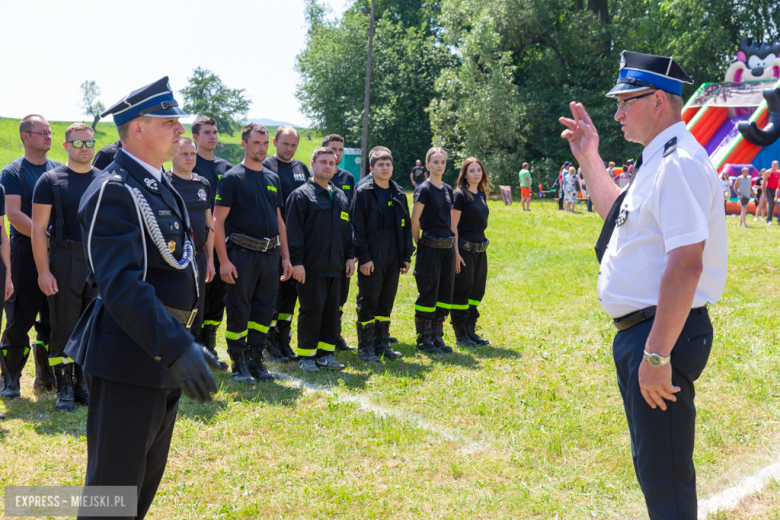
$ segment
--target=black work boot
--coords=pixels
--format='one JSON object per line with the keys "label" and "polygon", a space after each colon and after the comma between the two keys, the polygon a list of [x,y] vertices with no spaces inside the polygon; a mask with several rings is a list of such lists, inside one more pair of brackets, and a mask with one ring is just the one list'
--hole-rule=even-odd
{"label": "black work boot", "polygon": [[265,349],[266,353],[264,357],[270,362],[285,363],[290,361],[281,351],[277,342],[277,332],[275,327],[272,327],[266,336],[265,341]]}
{"label": "black work boot", "polygon": [[399,343],[398,339],[392,336],[389,336],[388,338],[388,342],[391,344],[395,344]]}
{"label": "black work boot", "polygon": [[268,369],[264,363],[264,360],[262,352],[263,346],[254,346],[250,345],[249,348],[250,359],[249,368],[250,374],[256,381],[275,379],[275,377]]}
{"label": "black work boot", "polygon": [[417,335],[416,344],[416,348],[421,352],[427,354],[440,354],[441,350],[432,342],[432,320],[428,320],[420,318],[415,318],[415,323]]}
{"label": "black work boot", "polygon": [[0,352],[0,396],[7,399],[14,399],[20,397],[20,387],[19,382],[21,373],[26,359],[26,355],[22,360],[18,367],[12,372],[8,367],[6,356],[6,350]]}
{"label": "black work boot", "polygon": [[376,339],[374,344],[376,356],[383,357],[388,360],[398,359],[403,357],[403,354],[392,349],[389,342],[389,334],[390,320],[384,321],[377,321],[375,325],[376,329]]}
{"label": "black work boot", "polygon": [[234,381],[246,384],[254,384],[255,380],[250,373],[249,368],[249,355],[247,347],[234,347],[229,354],[232,364],[232,372],[231,376]]}
{"label": "black work boot", "polygon": [[343,351],[352,351],[357,350],[356,347],[349,345],[343,337],[342,334],[342,328],[341,317],[344,312],[340,312],[339,315],[338,331],[337,338],[335,346],[336,350]]}
{"label": "black work boot", "polygon": [[74,363],[73,365],[74,377],[74,399],[77,404],[88,406],[89,400],[89,392],[84,372],[80,366]]}
{"label": "black work boot", "polygon": [[75,407],[75,396],[73,380],[73,364],[57,364],[53,368],[56,384],[56,399],[55,408],[59,411],[73,411]]}
{"label": "black work boot", "polygon": [[33,388],[34,392],[47,392],[55,389],[55,379],[54,374],[48,360],[48,349],[42,344],[36,342],[33,347],[33,354],[35,365],[35,378]]}
{"label": "black work boot", "polygon": [[291,348],[291,329],[288,321],[286,327],[278,328],[277,333],[277,341],[276,343],[281,353],[291,362],[295,362],[300,359]]}
{"label": "black work boot", "polygon": [[216,350],[216,342],[218,326],[216,325],[204,325],[201,329],[200,338],[203,344],[211,355],[209,356],[205,356],[207,363],[213,370],[223,371],[227,370],[228,365],[225,361],[221,361]]}
{"label": "black work boot", "polygon": [[443,336],[443,332],[444,318],[438,318],[432,321],[433,333],[433,339],[434,345],[440,349],[444,353],[452,353],[453,349],[444,342]]}
{"label": "black work boot", "polygon": [[376,326],[374,322],[370,322],[366,324],[357,323],[358,349],[358,358],[365,362],[378,362],[382,360],[375,354],[376,337]]}
{"label": "black work boot", "polygon": [[478,345],[472,341],[467,333],[467,327],[466,323],[460,322],[452,322],[452,326],[454,333],[456,337],[456,345],[460,347],[475,347]]}
{"label": "black work boot", "polygon": [[490,343],[489,341],[483,338],[476,334],[475,329],[476,325],[476,321],[471,321],[467,323],[466,330],[469,337],[472,341],[478,345],[489,345]]}

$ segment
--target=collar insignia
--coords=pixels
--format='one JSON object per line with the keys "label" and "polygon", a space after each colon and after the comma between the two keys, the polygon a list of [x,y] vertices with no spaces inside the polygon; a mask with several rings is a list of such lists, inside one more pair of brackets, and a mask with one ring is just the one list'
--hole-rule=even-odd
{"label": "collar insignia", "polygon": [[619,213],[615,221],[616,226],[621,227],[626,221],[629,213],[627,209],[623,208]]}
{"label": "collar insignia", "polygon": [[144,178],[144,182],[149,189],[153,191],[158,191],[159,187],[157,181],[151,178],[146,177],[148,178]]}

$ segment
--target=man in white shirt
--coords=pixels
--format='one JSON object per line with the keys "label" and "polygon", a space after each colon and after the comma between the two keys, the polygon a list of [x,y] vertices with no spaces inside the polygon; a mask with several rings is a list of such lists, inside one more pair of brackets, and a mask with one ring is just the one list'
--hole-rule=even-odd
{"label": "man in white shirt", "polygon": [[571,102],[572,118],[559,119],[566,127],[563,133],[583,171],[590,193],[605,224],[595,250],[601,263],[598,284],[599,300],[619,331],[613,342],[613,354],[630,433],[634,466],[651,519],[696,519],[697,505],[693,460],[695,423],[694,384],[706,365],[714,334],[705,305],[719,301],[726,281],[727,247],[724,213],[717,176],[707,154],[687,130],[681,116],[681,84],[693,82],[672,58],[622,51],[619,81],[607,96],[619,98],[615,120],[620,122],[626,139],[645,146],[629,186],[621,191],[608,177],[598,153],[599,135],[582,104]]}

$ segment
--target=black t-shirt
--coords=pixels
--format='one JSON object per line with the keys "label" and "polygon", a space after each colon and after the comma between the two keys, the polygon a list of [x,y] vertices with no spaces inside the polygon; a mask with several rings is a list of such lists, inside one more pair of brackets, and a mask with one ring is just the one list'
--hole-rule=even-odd
{"label": "black t-shirt", "polygon": [[232,168],[231,164],[227,161],[217,157],[212,161],[203,158],[197,154],[196,163],[193,172],[204,178],[209,182],[212,189],[210,194],[212,208],[216,194],[216,188],[223,175]]}
{"label": "black t-shirt", "polygon": [[420,166],[419,167],[415,166],[411,172],[413,176],[415,185],[419,185],[426,180],[425,175],[426,171],[424,167]]}
{"label": "black t-shirt", "polygon": [[468,195],[460,188],[454,192],[453,199],[453,209],[461,211],[461,215],[458,224],[458,235],[466,233],[484,234],[486,228],[488,223],[489,209],[486,203],[486,196],[484,192],[480,191],[476,194],[470,194],[473,196],[470,200]]}
{"label": "black t-shirt", "polygon": [[425,180],[417,189],[414,194],[414,202],[420,202],[425,206],[420,217],[420,228],[425,231],[437,229],[450,230],[451,226],[452,189],[447,183],[442,183],[441,188],[437,188],[429,180]]}
{"label": "black t-shirt", "polygon": [[[93,180],[100,174],[101,170],[93,167],[89,173],[82,174],[73,171],[64,165],[60,165],[53,169],[59,183],[59,189],[64,221],[65,240],[81,242],[82,238],[78,216],[79,205],[82,197]],[[56,237],[55,222],[57,218],[53,195],[53,184],[50,176],[48,171],[39,178],[34,187],[32,202],[38,204],[51,205],[51,215],[48,230],[52,240]]]}
{"label": "black t-shirt", "polygon": [[342,190],[351,205],[354,193],[355,184],[353,175],[348,171],[337,167],[337,171],[331,180],[334,185]]}
{"label": "black t-shirt", "polygon": [[[281,186],[282,208],[284,208],[287,200],[293,191],[307,182],[310,176],[308,168],[302,161],[295,159],[288,163],[280,161],[276,156],[266,158],[263,162],[263,166],[273,172],[278,176]],[[286,217],[286,211],[283,209],[282,214]]]}
{"label": "black t-shirt", "polygon": [[5,191],[2,185],[0,185],[0,216],[4,216],[6,215],[5,204]]}
{"label": "black t-shirt", "polygon": [[104,170],[113,160],[118,150],[122,148],[121,141],[117,140],[115,142],[105,146],[98,151],[93,159],[92,165],[99,170]]}
{"label": "black t-shirt", "polygon": [[392,196],[391,190],[388,188],[381,188],[375,184],[375,189],[378,195],[381,213],[382,215],[382,229],[394,229],[393,215]]}
{"label": "black t-shirt", "polygon": [[247,169],[243,164],[238,164],[227,172],[220,181],[217,188],[216,205],[231,208],[225,223],[226,234],[235,233],[245,234],[259,239],[276,237],[279,233],[277,208],[283,208],[280,182],[278,175],[264,167],[262,171]]}
{"label": "black t-shirt", "polygon": [[[44,165],[34,165],[22,157],[22,168],[25,180],[26,188],[26,201],[22,200],[22,209],[27,216],[32,217],[32,200],[34,187],[41,175],[46,172],[54,169],[61,164],[48,158]],[[14,160],[3,168],[0,178],[0,183],[3,187],[6,195],[21,195],[18,170]],[[10,235],[20,234],[11,224],[10,229]]]}
{"label": "black t-shirt", "polygon": [[197,251],[204,247],[210,231],[207,227],[212,228],[213,224],[207,224],[206,219],[206,210],[212,209],[211,200],[212,202],[211,186],[208,180],[193,172],[191,180],[185,180],[171,172],[164,173],[173,187],[182,197],[188,212],[193,233],[194,246]]}

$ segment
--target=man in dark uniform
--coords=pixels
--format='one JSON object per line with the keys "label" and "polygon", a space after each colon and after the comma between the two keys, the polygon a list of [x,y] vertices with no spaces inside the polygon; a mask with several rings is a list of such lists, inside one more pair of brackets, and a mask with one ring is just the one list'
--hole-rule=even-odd
{"label": "man in dark uniform", "polygon": [[622,51],[618,83],[607,95],[618,99],[614,119],[620,123],[626,140],[644,145],[629,186],[621,190],[610,178],[598,153],[599,136],[582,103],[570,103],[573,118],[559,118],[566,128],[562,133],[581,167],[596,209],[605,222],[595,250],[599,261],[598,299],[618,330],[613,342],[613,356],[631,440],[631,452],[637,479],[643,492],[649,517],[654,520],[697,519],[696,479],[693,460],[696,412],[694,383],[705,368],[712,347],[713,329],[706,306],[720,300],[727,276],[727,241],[724,208],[717,175],[705,149],[692,137],[682,118],[682,83],[694,83],[672,58]]}
{"label": "man in dark uniform", "polygon": [[89,394],[81,367],[73,365],[73,360],[64,355],[65,346],[83,311],[97,295],[94,286],[87,281],[88,272],[81,236],[78,214],[80,199],[100,171],[90,164],[94,153],[95,140],[92,128],[84,123],[75,123],[66,129],[64,145],[68,153],[68,162],[40,176],[33,191],[32,240],[33,251],[38,273],[38,285],[48,298],[50,311],[51,337],[48,362],[54,371],[57,389],[55,408],[62,411],[72,411],[77,403],[87,406]]}
{"label": "man in dark uniform", "polygon": [[[214,227],[212,209],[211,183],[193,171],[196,161],[196,150],[195,143],[187,137],[181,137],[177,155],[172,160],[172,170],[165,175],[173,187],[182,197],[186,205],[193,231],[193,239],[199,276],[199,289],[200,295],[197,314],[190,329],[196,342],[201,343],[202,326],[207,288],[215,279],[214,251]],[[204,356],[208,364],[215,370],[227,370],[227,363],[220,361],[216,353],[205,346]]]}
{"label": "man in dark uniform", "polygon": [[191,229],[185,203],[161,172],[162,164],[175,156],[184,129],[177,119],[183,115],[165,78],[133,92],[101,115],[114,114],[123,148],[83,195],[78,215],[91,277],[100,294],[84,312],[64,352],[92,376],[87,423],[88,460],[86,486],[137,486],[137,519],[145,518],[165,469],[181,392],[204,403],[217,388],[203,356],[202,346],[195,343],[188,329],[197,310],[198,288]]}
{"label": "man in dark uniform", "polygon": [[[306,183],[310,176],[309,171],[305,163],[294,158],[300,139],[298,132],[291,126],[282,126],[277,128],[273,141],[276,151],[274,155],[263,160],[263,166],[278,175],[281,184],[282,206],[282,216],[286,221],[286,201],[294,190]],[[277,315],[272,323],[272,328],[269,332],[267,340],[267,349],[270,360],[278,362],[294,361],[298,359],[290,347],[292,320],[297,299],[296,282],[290,278],[279,284],[279,289],[276,306]],[[280,275],[282,270],[280,265]]]}
{"label": "man in dark uniform", "polygon": [[225,174],[218,184],[215,210],[216,244],[221,266],[220,274],[226,283],[225,301],[227,312],[226,338],[232,365],[232,376],[235,381],[251,384],[256,380],[274,378],[263,362],[262,350],[273,319],[280,280],[277,269],[281,262],[283,272],[281,281],[289,279],[292,273],[289,256],[285,226],[281,213],[282,201],[278,176],[262,165],[270,143],[267,128],[258,124],[248,124],[242,130],[242,143],[245,153],[244,160]]}
{"label": "man in dark uniform", "polygon": [[371,180],[361,185],[356,191],[352,205],[351,216],[356,254],[359,261],[357,309],[358,357],[367,362],[378,361],[383,357],[389,361],[403,356],[390,348],[389,336],[390,318],[398,286],[399,276],[408,272],[414,249],[411,232],[411,220],[406,196],[402,188],[391,179],[393,171],[393,157],[386,147],[375,147],[369,154],[369,162],[372,173]]}
{"label": "man in dark uniform", "polygon": [[355,265],[348,202],[344,193],[330,182],[337,169],[335,152],[331,148],[319,147],[314,150],[311,164],[313,176],[305,185],[295,190],[288,199],[287,208],[288,237],[294,278],[298,283],[297,290],[300,300],[300,316],[298,322],[298,363],[300,370],[317,371],[321,369],[341,369],[345,366],[338,363],[333,355],[338,332],[338,305],[341,287],[341,278],[353,276]]}
{"label": "man in dark uniform", "polygon": [[[14,293],[5,303],[7,321],[1,344],[4,358],[2,369],[6,377],[18,381],[30,351],[29,331],[34,325],[36,330],[36,341],[33,349],[36,371],[33,388],[37,391],[53,390],[55,385],[54,375],[48,363],[48,349],[50,336],[49,311],[46,295],[39,289],[31,241],[32,219],[32,197],[35,184],[43,173],[58,167],[59,163],[46,158],[51,146],[51,128],[46,119],[38,115],[29,115],[20,121],[20,135],[25,151],[23,157],[7,165],[3,170],[0,180],[5,190],[7,216],[10,223],[11,265]],[[9,397],[19,397],[17,391]]]}
{"label": "man in dark uniform", "polygon": [[[218,182],[226,172],[233,167],[227,160],[216,157],[214,153],[219,141],[219,134],[216,121],[212,117],[201,115],[196,118],[191,127],[193,138],[197,144],[197,155],[195,168],[192,170],[211,184],[211,205],[213,209],[217,190]],[[212,281],[206,285],[201,339],[205,346],[217,357],[216,346],[217,331],[222,321],[225,308],[224,298],[225,294],[225,283],[219,275],[220,270],[219,257],[214,255],[214,265],[216,274]],[[221,365],[227,366],[225,362],[220,362]]]}
{"label": "man in dark uniform", "polygon": [[100,149],[93,159],[92,164],[94,167],[101,171],[107,167],[113,160],[118,150],[122,148],[122,141],[118,140],[113,143],[107,145]]}
{"label": "man in dark uniform", "polygon": [[[343,308],[348,298],[351,277],[342,277],[341,295],[339,305],[339,316],[338,333],[336,345],[336,349],[343,351],[356,350],[355,347],[348,345],[342,334],[342,326]],[[355,188],[354,176],[348,171],[337,166],[337,170],[331,182],[343,191],[351,208]],[[340,164],[343,158],[344,148],[344,141],[343,137],[337,134],[331,134],[322,139],[322,146],[332,148],[336,154],[336,164]]]}

